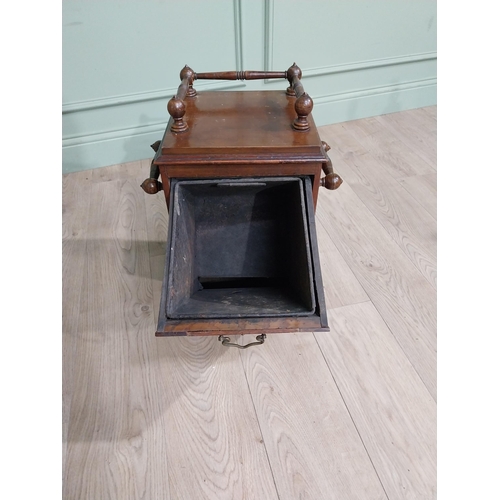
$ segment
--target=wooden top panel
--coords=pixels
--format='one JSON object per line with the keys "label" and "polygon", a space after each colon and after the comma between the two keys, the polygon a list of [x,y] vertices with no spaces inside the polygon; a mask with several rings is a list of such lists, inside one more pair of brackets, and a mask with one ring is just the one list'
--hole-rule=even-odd
{"label": "wooden top panel", "polygon": [[296,117],[294,106],[295,98],[286,96],[285,91],[207,91],[185,100],[186,108],[184,119],[189,128],[186,132],[172,133],[170,129],[173,120],[169,122],[162,144],[161,154],[157,161],[170,160],[165,156],[194,155],[222,155],[240,158],[246,155],[264,157],[281,155],[285,160],[287,155],[302,156],[321,161],[324,157],[321,147],[321,142],[312,115],[307,116],[311,128],[307,132],[294,130],[291,125]]}

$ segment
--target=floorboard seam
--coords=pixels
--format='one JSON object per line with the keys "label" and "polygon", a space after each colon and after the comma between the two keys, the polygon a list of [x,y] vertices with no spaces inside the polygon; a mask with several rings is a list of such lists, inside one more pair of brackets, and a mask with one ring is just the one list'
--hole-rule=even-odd
{"label": "floorboard seam", "polygon": [[[419,199],[414,196],[414,194],[409,191],[405,185],[401,183],[399,179],[396,179],[399,185],[415,200],[433,219],[433,220],[437,221],[437,217],[431,213],[429,211],[420,201]],[[411,177],[403,177],[400,179],[406,179],[411,178]],[[412,177],[416,177],[417,176],[412,176]]]}
{"label": "floorboard seam", "polygon": [[345,130],[352,138],[365,148],[366,152],[384,169],[386,173],[392,177],[401,187],[407,191],[410,196],[415,199],[420,206],[435,220],[437,219],[434,215],[429,213],[427,209],[421,204],[420,200],[415,197],[402,183],[401,185],[400,179],[403,179],[420,176],[427,174],[416,174],[412,176],[403,176],[396,178],[392,176],[388,168],[386,168],[384,162],[379,159],[372,151],[370,147],[364,142],[353,134],[349,128],[347,123],[346,125]]}
{"label": "floorboard seam", "polygon": [[[332,243],[337,249],[339,253],[344,260],[356,279],[357,279],[360,285],[369,299],[369,302],[371,302],[379,315],[382,319],[394,338],[400,348],[409,362],[415,372],[424,385],[426,389],[430,394],[434,401],[436,400],[427,386],[423,380],[420,374],[411,361],[408,356],[405,350],[402,346],[395,334],[388,324],[383,315],[379,310],[373,300],[369,292],[364,287],[362,282],[357,278],[356,273],[352,269],[348,262],[345,259],[341,251],[337,246],[327,230],[323,224],[323,226],[325,229],[326,233],[332,242]],[[322,222],[318,221],[320,224]]]}
{"label": "floorboard seam", "polygon": [[390,238],[397,246],[404,256],[413,266],[426,281],[431,285],[434,290],[436,290],[436,285],[429,280],[422,272],[413,261],[406,253],[403,249],[398,242],[382,224],[378,219],[375,214],[351,186],[352,191],[360,201],[363,205],[374,218],[382,229],[387,233]]}
{"label": "floorboard seam", "polygon": [[436,165],[432,165],[426,158],[421,155],[417,148],[415,148],[411,145],[411,141],[408,142],[404,139],[407,139],[404,134],[399,135],[394,129],[391,123],[385,123],[381,120],[379,116],[374,117],[380,124],[382,126],[390,133],[391,133],[398,142],[403,144],[409,149],[423,161],[431,168],[436,172]]}
{"label": "floorboard seam", "polygon": [[279,491],[277,487],[274,473],[269,456],[265,439],[262,430],[258,414],[256,408],[252,392],[249,383],[247,375],[244,364],[242,358],[242,353],[239,353],[239,357],[240,361],[245,377],[246,383],[247,381],[247,386],[250,396],[254,410],[255,416],[259,430],[263,443],[269,467],[275,488],[278,500],[280,499]]}
{"label": "floorboard seam", "polygon": [[[92,188],[91,184],[88,188],[88,198],[85,203],[85,221],[84,225],[85,229],[84,236],[80,235],[78,239],[69,238],[68,241],[73,243],[82,241],[85,248],[83,270],[82,277],[78,293],[78,316],[76,322],[75,332],[79,332],[79,326],[80,322],[83,297],[82,289],[86,278],[88,259],[88,239],[90,219],[90,205]],[[72,417],[71,419],[73,405],[74,389],[74,373],[71,373],[71,380],[69,383],[71,394],[67,416],[68,420],[63,445],[64,469],[62,472],[62,491],[64,491],[67,483],[67,477],[68,473],[67,466],[69,447],[69,438],[71,429]],[[71,351],[71,362],[74,362],[77,352],[77,343],[75,338],[71,339],[73,343]],[[69,381],[66,381],[66,388]]]}
{"label": "floorboard seam", "polygon": [[315,333],[313,333],[316,343],[320,351],[325,363],[341,397],[347,411],[355,428],[360,440],[373,468],[375,473],[386,496],[388,500],[389,500],[389,497],[382,481],[374,464],[369,452],[368,451],[360,432],[352,415],[347,404],[338,384],[335,378],[328,362],[322,350]]}
{"label": "floorboard seam", "polygon": [[423,385],[429,393],[432,399],[436,402],[436,400],[419,373],[409,358],[401,344],[398,340],[392,329],[387,322],[377,307],[375,303],[372,302],[373,306],[395,340],[405,357],[408,361],[413,370],[421,381]]}
{"label": "floorboard seam", "polygon": [[[396,244],[400,249],[405,256],[432,287],[436,290],[436,285],[429,280],[409,257],[406,253],[401,247],[398,242],[381,223],[373,211],[364,201],[359,195],[356,191],[351,184],[347,183],[350,187],[352,191],[361,202],[363,205],[374,218],[380,226],[389,236]],[[372,153],[368,147],[362,143],[346,128],[346,131],[352,138],[354,140],[364,147],[367,153],[375,163],[385,170],[384,164],[374,155]],[[422,206],[414,196],[407,190],[404,187],[399,181],[395,179],[398,184],[406,191],[418,202],[419,206]],[[423,206],[422,209],[428,213],[426,209]],[[345,164],[351,169],[352,168],[349,164]],[[436,220],[432,215],[433,220]]]}
{"label": "floorboard seam", "polygon": [[[358,278],[348,263],[333,239],[329,233],[328,230],[322,222],[317,217],[315,220],[316,225],[321,225],[324,231],[336,249],[338,254],[346,266],[350,271],[353,277],[357,282],[364,292],[366,296],[368,301],[372,301],[370,297],[363,285]],[[366,302],[361,300],[359,303]],[[347,305],[346,303],[342,305]]]}

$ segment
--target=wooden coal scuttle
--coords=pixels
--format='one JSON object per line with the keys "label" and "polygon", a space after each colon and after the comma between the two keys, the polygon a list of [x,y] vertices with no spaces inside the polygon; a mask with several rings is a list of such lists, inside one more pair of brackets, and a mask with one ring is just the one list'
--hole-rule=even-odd
{"label": "wooden coal scuttle", "polygon": [[[171,116],[163,138],[152,146],[156,153],[151,165],[150,177],[141,185],[149,195],[164,190],[169,216],[169,226],[164,279],[156,336],[218,335],[223,344],[242,348],[263,343],[267,333],[311,331],[329,331],[328,327],[318,251],[314,214],[319,188],[336,189],[343,181],[334,172],[327,153],[329,146],[320,139],[311,114],[313,102],[302,86],[300,69],[294,64],[285,72],[244,71],[197,74],[187,66],[180,72],[181,82],[176,95],[169,101],[167,108]],[[286,78],[290,86],[284,91],[206,91],[197,93],[193,86],[194,80],[207,79],[244,80]],[[244,346],[231,343],[228,335],[257,334],[256,341]]]}

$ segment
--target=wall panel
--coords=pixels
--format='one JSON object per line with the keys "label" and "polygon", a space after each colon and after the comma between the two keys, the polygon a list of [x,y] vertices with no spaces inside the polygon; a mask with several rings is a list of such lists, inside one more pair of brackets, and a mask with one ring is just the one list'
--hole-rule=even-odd
{"label": "wall panel", "polygon": [[[64,0],[63,5],[63,172],[69,172],[149,157],[153,154],[148,145],[160,138],[167,121],[166,104],[179,84],[178,73],[185,63],[197,71],[256,69],[285,70],[295,61],[303,70],[303,85],[315,102],[313,114],[318,126],[428,105],[436,104],[436,1],[311,0],[307,2],[294,0],[142,0],[113,0],[92,1]],[[270,89],[285,88],[287,82],[272,80],[248,82],[197,82],[196,89],[223,88]]]}
{"label": "wall panel", "polygon": [[[154,0],[96,1],[65,0],[63,7],[63,173],[150,157],[152,152],[148,145],[160,138],[168,120],[165,104],[175,92],[179,83],[179,72],[185,63],[197,68],[209,61],[212,69],[238,68],[241,64],[241,38],[239,2],[235,0],[217,0],[213,2],[188,0],[183,2]],[[228,82],[203,82],[198,88],[238,88],[242,83]]]}

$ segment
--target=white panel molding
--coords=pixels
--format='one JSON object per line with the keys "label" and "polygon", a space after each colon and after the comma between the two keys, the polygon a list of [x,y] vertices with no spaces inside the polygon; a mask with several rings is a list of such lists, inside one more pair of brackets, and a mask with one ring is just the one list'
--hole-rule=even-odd
{"label": "white panel molding", "polygon": [[427,79],[423,79],[388,85],[372,87],[353,91],[337,93],[314,97],[314,105],[319,105],[334,102],[359,98],[366,97],[370,97],[378,95],[401,91],[418,89],[437,85],[437,78],[431,78]]}
{"label": "white panel molding", "polygon": [[244,71],[243,64],[244,66],[243,57],[243,41],[242,18],[242,8],[241,4],[242,0],[233,0],[234,19],[235,35],[235,46],[236,70],[240,71]]}
{"label": "white panel molding", "polygon": [[[62,105],[62,114],[66,114],[71,113],[109,107],[122,105],[126,105],[139,102],[162,99],[168,99],[177,93],[178,86],[154,91],[149,91],[115,96],[104,98],[91,99],[87,100],[67,103]],[[234,83],[218,82],[212,83],[200,83],[194,86],[197,88],[201,88],[205,90],[221,90],[245,86],[245,83],[240,82]]]}
{"label": "white panel molding", "polygon": [[[155,123],[144,124],[131,127],[129,121],[120,123],[119,116],[129,116],[136,109],[125,107],[137,103],[164,100],[165,104],[177,91],[178,85],[165,88],[64,103],[62,107],[63,118],[74,118],[71,114],[109,108],[109,117],[115,119],[106,130],[88,133],[79,133],[77,129],[71,134],[63,136],[63,168],[66,172],[98,167],[104,164],[118,163],[147,156],[149,142],[161,138],[170,115],[165,112],[165,120],[157,121],[160,117],[155,113]],[[382,85],[319,95],[320,92],[332,92],[328,87],[317,86],[318,94],[313,96],[316,111],[317,123],[332,123],[332,117],[341,121],[405,109],[410,105],[426,105],[435,100],[437,77],[428,74],[429,65],[423,64],[424,73],[419,76],[418,65],[408,78],[433,76],[435,77],[394,83],[389,76],[383,81],[378,78],[370,84],[383,83]],[[353,72],[353,78],[359,72],[400,65],[430,63],[437,60],[437,52],[433,51],[321,66],[302,69],[304,79]],[[264,49],[258,48],[264,64],[264,70],[271,71],[288,69],[273,67],[276,62],[274,55],[278,23],[275,0],[264,0],[264,9],[258,21],[263,22]],[[244,45],[249,51],[249,33],[243,33],[243,0],[232,0],[234,31],[234,48],[229,47],[235,58],[235,70],[244,71]],[[199,90],[227,90],[247,87],[251,84],[240,81],[197,81],[194,86]],[[92,123],[92,114],[82,115],[87,123]],[[275,84],[277,80],[263,80],[264,85]],[[156,102],[147,104],[156,108]],[[396,72],[387,70],[388,75]]]}
{"label": "white panel molding", "polygon": [[126,139],[137,136],[157,132],[161,135],[164,133],[168,118],[164,122],[146,125],[113,130],[91,134],[76,135],[65,137],[62,141],[62,147],[64,148],[105,141],[119,139]]}
{"label": "white panel molding", "polygon": [[[426,87],[437,86],[437,78],[431,78],[368,88],[353,91],[330,94],[314,97],[314,106],[341,101],[392,93],[400,91],[420,89]],[[167,122],[153,124],[122,129],[92,134],[78,135],[66,137],[63,141],[63,147],[69,147],[117,139],[127,139],[131,137],[153,133],[163,134]]]}
{"label": "white panel molding", "polygon": [[303,70],[303,78],[326,75],[354,71],[390,66],[425,61],[437,59],[437,52],[425,52],[427,53],[408,54],[408,55],[393,57],[361,61],[353,63],[333,65]]}
{"label": "white panel molding", "polygon": [[[274,25],[274,0],[265,0],[264,19],[264,71],[274,71],[273,64],[273,47]],[[269,83],[274,80],[266,79],[263,83]]]}
{"label": "white panel molding", "polygon": [[[302,78],[320,76],[346,72],[364,70],[396,65],[432,60],[437,59],[437,51],[432,52],[416,53],[399,56],[359,61],[352,63],[327,65],[327,66],[312,68],[301,68],[302,72]],[[264,66],[266,71],[285,70],[289,68],[273,68],[274,38],[274,0],[265,0],[264,23]],[[276,81],[268,79],[263,82],[269,84]]]}
{"label": "white panel molding", "polygon": [[[168,99],[177,93],[178,85],[177,86],[151,91],[140,92],[136,93],[112,96],[104,98],[97,98],[80,101],[69,102],[62,105],[62,114],[65,114],[102,108],[125,105],[153,100]],[[242,26],[242,17],[241,0],[233,0],[235,41],[235,57],[236,69],[242,71],[243,69],[243,49]],[[237,88],[246,86],[245,82],[198,82],[195,87],[201,90],[223,90]]]}

